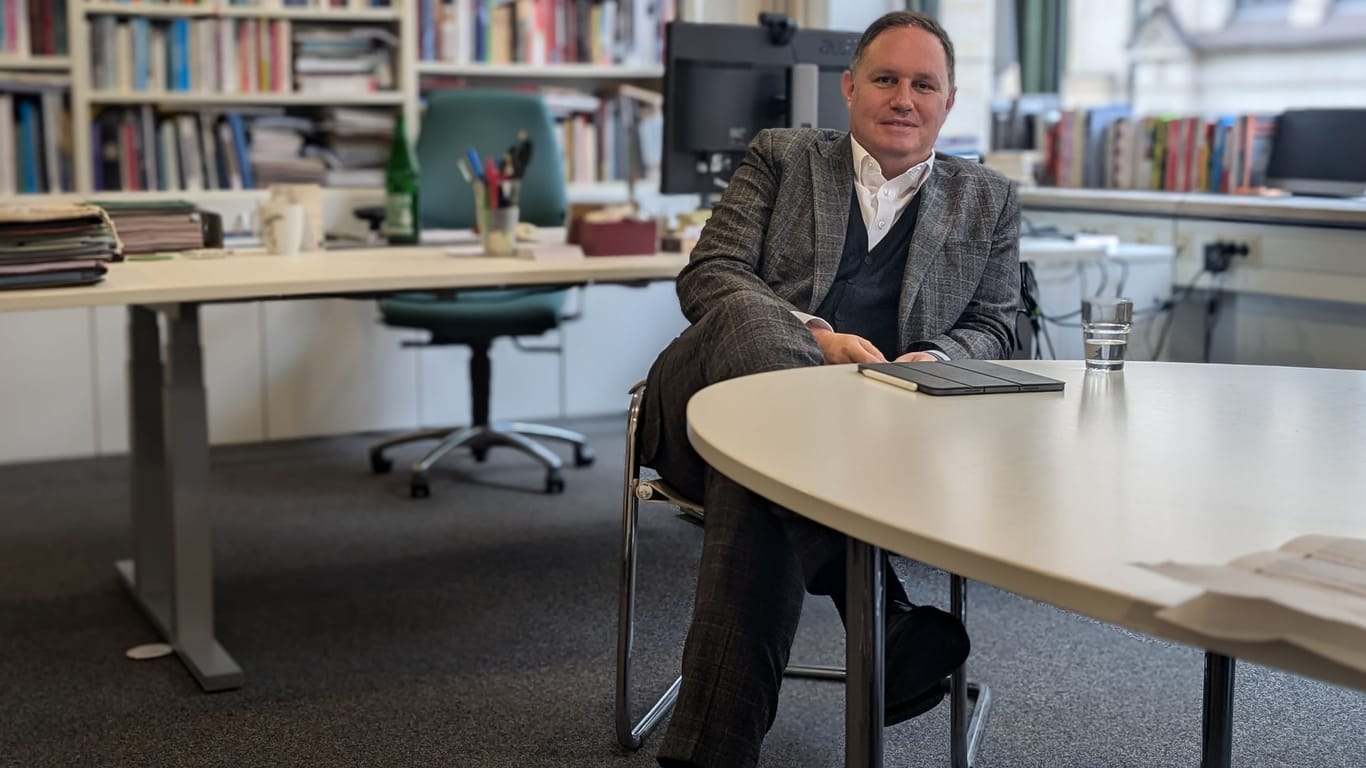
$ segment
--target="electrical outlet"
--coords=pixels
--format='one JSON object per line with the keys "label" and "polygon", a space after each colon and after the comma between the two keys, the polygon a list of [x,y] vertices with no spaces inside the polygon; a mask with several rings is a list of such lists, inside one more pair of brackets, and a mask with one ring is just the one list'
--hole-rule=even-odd
{"label": "electrical outlet", "polygon": [[1243,266],[1260,266],[1262,262],[1262,242],[1260,234],[1249,234],[1245,232],[1233,235],[1221,235],[1218,239],[1246,246],[1247,250],[1246,255],[1238,260],[1237,264]]}
{"label": "electrical outlet", "polygon": [[1175,240],[1177,258],[1193,259],[1208,271],[1219,272],[1244,266],[1256,266],[1261,264],[1262,241],[1260,234],[1250,234],[1244,231],[1233,234],[1222,232],[1200,233],[1180,232]]}

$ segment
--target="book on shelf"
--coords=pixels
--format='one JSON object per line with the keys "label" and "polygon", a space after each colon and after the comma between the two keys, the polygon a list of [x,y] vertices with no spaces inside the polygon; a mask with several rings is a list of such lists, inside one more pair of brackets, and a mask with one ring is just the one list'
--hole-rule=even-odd
{"label": "book on shelf", "polygon": [[1124,105],[1083,110],[1063,110],[1047,131],[1042,183],[1053,186],[1178,192],[1225,193],[1252,193],[1265,186],[1267,165],[1275,133],[1275,115],[1249,114],[1209,116],[1189,115],[1164,115],[1132,116]]}
{"label": "book on shelf", "polygon": [[312,153],[322,159],[326,167],[325,181],[328,187],[382,187],[384,183],[384,170],[388,158],[393,135],[393,113],[387,110],[341,107],[324,108],[318,127],[323,138],[315,144]]}
{"label": "book on shelf", "polygon": [[68,51],[67,24],[67,0],[3,0],[0,4],[0,57],[12,57],[20,60],[35,56],[65,56]]}
{"label": "book on shelf", "polygon": [[97,92],[132,93],[288,93],[292,91],[291,19],[176,18],[164,20],[141,17],[127,18],[103,15],[90,20],[91,87]]}
{"label": "book on shelf", "polygon": [[398,49],[399,40],[390,30],[376,26],[350,26],[343,28],[328,26],[299,26],[294,37],[294,50],[296,57],[294,64],[296,90],[301,93],[347,94],[393,90],[395,86],[394,52]]}
{"label": "book on shelf", "polygon": [[398,38],[385,27],[347,25],[341,27],[294,22],[290,19],[220,18],[187,18],[161,19],[99,15],[90,21],[91,87],[97,92],[127,93],[344,94],[393,90],[395,86],[393,55],[398,46]]}
{"label": "book on shelf", "polygon": [[675,0],[417,0],[419,21],[419,55],[422,60],[465,64],[476,63],[499,64],[521,63],[535,65],[571,63],[654,65],[661,61],[664,25],[675,16]]}
{"label": "book on shelf", "polygon": [[69,98],[70,77],[62,74],[0,73],[0,195],[27,193],[61,192],[72,189],[71,145]]}
{"label": "book on shelf", "polygon": [[662,136],[662,121],[659,117],[660,96],[650,92],[623,86],[601,95],[546,88],[542,94],[556,123],[556,136],[565,166],[565,177],[569,183],[590,183],[639,179],[647,175],[650,167],[658,167]]}
{"label": "book on shelf", "polygon": [[147,104],[129,107],[105,107],[91,119],[93,191],[196,191],[264,188],[277,183],[315,183],[335,187],[380,187],[392,134],[393,110],[340,107],[286,110],[278,108],[181,110],[161,112]]}
{"label": "book on shelf", "polygon": [[160,6],[183,6],[215,9],[221,7],[259,9],[265,11],[285,9],[336,10],[356,10],[393,7],[394,0],[130,0],[93,0],[88,4],[95,7],[108,6],[116,7],[129,5]]}
{"label": "book on shelf", "polygon": [[276,0],[287,8],[306,8],[320,10],[344,9],[355,10],[374,8],[389,8],[394,6],[392,0]]}

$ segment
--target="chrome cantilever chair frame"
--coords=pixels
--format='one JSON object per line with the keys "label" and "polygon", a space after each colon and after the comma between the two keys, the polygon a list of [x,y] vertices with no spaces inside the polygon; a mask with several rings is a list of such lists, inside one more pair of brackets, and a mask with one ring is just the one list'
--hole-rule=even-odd
{"label": "chrome cantilever chair frame", "polygon": [[[643,380],[632,388],[627,420],[623,503],[615,707],[615,725],[618,743],[627,750],[638,750],[646,737],[672,711],[682,681],[680,675],[638,721],[634,718],[633,671],[638,522],[640,502],[662,503],[678,507],[685,519],[700,525],[704,522],[704,509],[700,504],[683,496],[662,479],[641,480],[637,449],[638,427],[645,386]],[[952,768],[970,768],[974,763],[991,703],[989,686],[968,682],[964,664],[952,673],[950,689],[950,752]],[[844,667],[789,664],[785,672],[787,676],[831,680],[845,680]],[[966,579],[951,573],[950,584],[950,612],[962,622],[966,622]]]}

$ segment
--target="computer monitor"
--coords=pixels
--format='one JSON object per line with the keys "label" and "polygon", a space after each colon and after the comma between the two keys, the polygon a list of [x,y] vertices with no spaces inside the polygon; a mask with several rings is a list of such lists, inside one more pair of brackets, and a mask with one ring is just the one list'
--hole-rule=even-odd
{"label": "computer monitor", "polygon": [[714,194],[722,192],[752,138],[763,128],[799,126],[848,130],[848,115],[840,83],[860,35],[852,32],[796,29],[790,22],[768,18],[765,25],[750,26],[672,22],[667,27],[661,191],[668,194]]}
{"label": "computer monitor", "polygon": [[1366,195],[1366,147],[1361,137],[1366,135],[1366,109],[1311,109],[1287,111],[1277,119],[1267,171],[1267,184],[1296,194],[1351,197]]}

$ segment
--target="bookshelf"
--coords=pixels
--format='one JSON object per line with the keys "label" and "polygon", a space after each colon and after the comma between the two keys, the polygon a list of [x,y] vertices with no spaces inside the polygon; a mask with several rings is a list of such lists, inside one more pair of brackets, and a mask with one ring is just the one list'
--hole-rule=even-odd
{"label": "bookshelf", "polygon": [[47,55],[0,55],[0,70],[42,72],[40,71],[65,72],[70,70],[71,65],[69,56]]}
{"label": "bookshelf", "polygon": [[[132,120],[135,155],[152,146],[161,154],[161,125],[189,114],[203,123],[201,144],[216,141],[230,114],[240,116],[252,136],[254,121],[264,115],[305,115],[322,122],[331,110],[368,110],[376,114],[403,111],[415,140],[426,93],[438,88],[468,86],[535,87],[603,95],[610,102],[622,85],[661,91],[663,67],[658,63],[662,26],[653,14],[628,37],[609,44],[579,35],[577,58],[593,57],[592,61],[566,60],[574,43],[553,41],[538,53],[513,42],[493,43],[501,35],[524,34],[532,14],[548,20],[552,9],[595,4],[590,0],[171,0],[15,0],[18,7],[44,8],[45,19],[63,34],[59,52],[0,49],[0,78],[52,78],[42,87],[59,90],[61,118],[50,122],[75,127],[52,142],[63,152],[61,188],[23,196],[98,196],[128,199],[161,194],[196,200],[250,200],[257,189],[164,187],[167,171],[134,162],[143,184],[126,187],[126,170],[114,178],[97,168],[103,158],[124,154],[124,145],[106,146],[112,125],[98,132],[98,121]],[[307,72],[301,33],[308,30],[345,36],[352,30],[383,30],[385,40],[376,57],[388,56],[389,67],[373,87],[324,86],[325,76],[312,79],[319,88],[305,88],[306,75],[333,75],[351,71],[335,61],[323,72]],[[429,13],[467,8],[464,18],[474,19],[480,6],[502,23],[521,18],[521,27],[471,27],[469,52],[458,60],[424,57],[424,18]],[[625,199],[625,180],[587,181],[581,163],[569,186],[572,199],[604,201]],[[623,18],[616,29],[628,30],[625,13],[672,13],[673,0],[608,0]],[[224,50],[242,51],[241,35],[248,28],[262,43],[247,52],[269,58],[249,64]],[[566,114],[582,125],[620,113],[583,109]],[[648,39],[649,57],[638,55],[627,43]],[[604,145],[619,134],[586,134]],[[219,184],[230,184],[224,161],[220,160]],[[605,153],[593,168],[621,168],[607,162]],[[205,149],[201,159],[207,168],[211,150]],[[448,18],[442,34],[453,33]]]}
{"label": "bookshelf", "polygon": [[366,7],[344,8],[228,5],[213,3],[164,5],[99,2],[88,0],[81,9],[87,16],[106,15],[158,18],[232,18],[279,19],[354,22],[398,22],[403,14],[399,7],[380,8]]}
{"label": "bookshelf", "polygon": [[252,105],[261,106],[321,106],[334,105],[357,106],[398,106],[404,103],[404,95],[398,92],[384,92],[352,94],[263,93],[177,92],[99,92],[91,92],[87,100],[92,105],[124,105],[147,104],[174,106]]}

